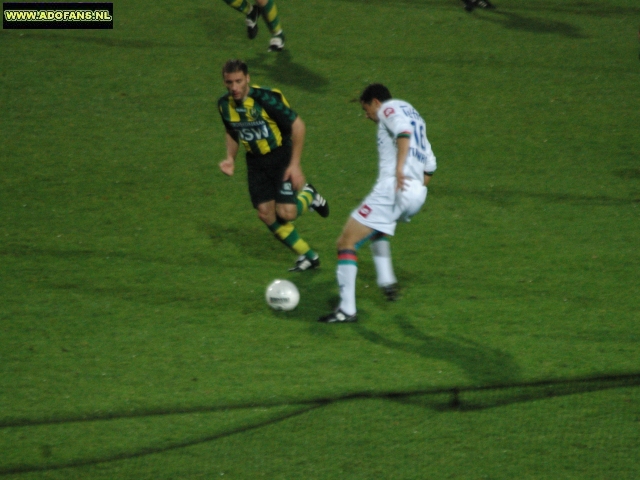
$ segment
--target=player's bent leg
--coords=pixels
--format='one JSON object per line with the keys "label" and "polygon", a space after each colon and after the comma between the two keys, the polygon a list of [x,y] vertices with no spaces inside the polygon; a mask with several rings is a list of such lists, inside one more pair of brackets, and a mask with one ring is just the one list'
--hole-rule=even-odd
{"label": "player's bent leg", "polygon": [[319,255],[311,249],[309,245],[300,237],[293,223],[277,218],[275,222],[268,227],[275,237],[293,251],[299,255],[295,266],[288,271],[303,271],[320,267]]}
{"label": "player's bent leg", "polygon": [[288,271],[303,271],[320,267],[319,255],[310,248],[309,244],[300,237],[297,230],[291,220],[295,220],[297,216],[297,208],[295,204],[276,204],[274,200],[257,206],[260,218],[279,241],[286,245],[289,249],[298,254],[296,264]]}
{"label": "player's bent leg", "polygon": [[[256,206],[260,220],[266,225],[276,238],[294,252],[298,253],[299,257],[295,267],[291,270],[297,269],[301,271],[310,268],[316,268],[320,265],[318,256],[309,246],[305,241],[300,238],[294,225],[285,218],[283,218],[277,214],[277,206],[275,201],[267,201]],[[302,268],[297,268],[303,263]],[[307,262],[302,262],[303,258]]]}

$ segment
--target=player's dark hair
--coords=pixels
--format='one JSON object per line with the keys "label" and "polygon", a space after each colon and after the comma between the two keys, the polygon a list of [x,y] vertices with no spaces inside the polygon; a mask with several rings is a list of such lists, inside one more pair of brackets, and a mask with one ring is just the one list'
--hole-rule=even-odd
{"label": "player's dark hair", "polygon": [[237,59],[229,59],[224,65],[222,69],[222,75],[230,73],[233,73],[241,71],[246,75],[248,74],[248,67],[246,63],[241,60]]}
{"label": "player's dark hair", "polygon": [[371,104],[372,100],[376,99],[382,102],[389,100],[393,97],[387,87],[379,83],[375,83],[367,86],[362,93],[360,97],[360,102],[367,104]]}

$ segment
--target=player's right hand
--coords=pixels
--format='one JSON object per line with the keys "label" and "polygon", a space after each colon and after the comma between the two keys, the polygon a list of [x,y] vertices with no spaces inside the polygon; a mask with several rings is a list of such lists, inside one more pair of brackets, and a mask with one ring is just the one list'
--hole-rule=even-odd
{"label": "player's right hand", "polygon": [[221,171],[225,174],[231,177],[234,173],[235,163],[232,159],[225,159],[219,163],[219,167]]}
{"label": "player's right hand", "polygon": [[397,171],[396,174],[396,192],[403,191],[405,190],[406,184],[406,178],[402,171]]}

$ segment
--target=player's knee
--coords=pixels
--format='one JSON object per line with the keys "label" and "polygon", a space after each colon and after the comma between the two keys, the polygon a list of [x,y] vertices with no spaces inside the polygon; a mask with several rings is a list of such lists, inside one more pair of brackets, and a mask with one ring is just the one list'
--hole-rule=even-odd
{"label": "player's knee", "polygon": [[341,235],[338,239],[336,243],[337,250],[354,250],[355,248],[354,244],[344,235]]}
{"label": "player's knee", "polygon": [[282,218],[283,220],[290,221],[294,221],[297,217],[297,210],[295,205],[290,205],[278,205],[276,209],[278,217]]}
{"label": "player's knee", "polygon": [[268,225],[272,224],[276,221],[276,217],[274,212],[266,210],[258,210],[258,218],[264,223]]}

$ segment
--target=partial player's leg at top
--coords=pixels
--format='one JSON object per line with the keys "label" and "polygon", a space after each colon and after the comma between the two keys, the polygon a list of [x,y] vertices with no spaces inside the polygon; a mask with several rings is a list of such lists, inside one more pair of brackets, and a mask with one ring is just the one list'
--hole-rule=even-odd
{"label": "partial player's leg at top", "polygon": [[465,6],[465,10],[471,12],[476,8],[495,9],[495,6],[488,1],[490,0],[463,0]]}
{"label": "partial player's leg at top", "polygon": [[247,34],[249,39],[254,39],[258,33],[258,19],[261,14],[268,27],[271,34],[270,44],[268,50],[277,52],[284,50],[285,40],[284,33],[281,24],[277,7],[274,0],[256,0],[257,3],[253,5],[247,0],[222,0],[227,4],[245,15],[245,23],[247,27]]}
{"label": "partial player's leg at top", "polygon": [[274,0],[256,0],[261,7],[261,12],[271,34],[270,44],[268,50],[274,52],[283,51],[285,44],[285,36],[281,24],[277,7]]}

